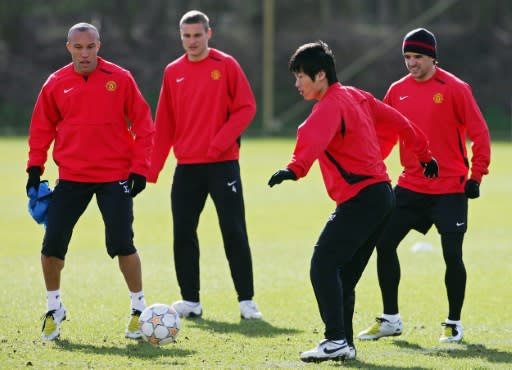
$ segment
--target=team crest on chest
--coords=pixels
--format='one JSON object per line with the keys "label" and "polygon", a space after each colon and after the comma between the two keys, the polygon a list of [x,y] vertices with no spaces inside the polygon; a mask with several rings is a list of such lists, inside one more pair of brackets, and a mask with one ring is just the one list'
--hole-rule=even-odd
{"label": "team crest on chest", "polygon": [[211,78],[216,81],[217,79],[218,81],[221,77],[221,72],[218,70],[216,69],[211,72]]}
{"label": "team crest on chest", "polygon": [[434,103],[439,104],[443,103],[444,97],[442,93],[437,93],[433,95],[433,99]]}
{"label": "team crest on chest", "polygon": [[106,83],[105,87],[107,91],[112,92],[116,90],[117,88],[117,83],[114,81],[111,80]]}

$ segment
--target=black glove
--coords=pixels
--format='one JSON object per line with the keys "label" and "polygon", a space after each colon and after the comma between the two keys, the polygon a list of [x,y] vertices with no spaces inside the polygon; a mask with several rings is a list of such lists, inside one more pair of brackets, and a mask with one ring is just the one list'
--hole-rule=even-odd
{"label": "black glove", "polygon": [[131,173],[129,176],[128,181],[128,185],[130,186],[131,192],[131,196],[134,197],[146,188],[146,177],[135,173]]}
{"label": "black glove", "polygon": [[32,166],[27,169],[28,177],[27,183],[26,185],[26,189],[27,195],[29,190],[29,189],[33,187],[36,191],[37,192],[39,188],[41,174],[42,172],[40,167],[38,166]]}
{"label": "black glove", "polygon": [[268,182],[268,186],[272,187],[275,185],[279,184],[285,180],[296,180],[297,178],[293,171],[289,170],[291,169],[286,168],[286,169],[279,170],[272,175]]}
{"label": "black glove", "polygon": [[439,170],[437,161],[433,158],[428,162],[420,162],[422,167],[425,168],[423,172],[425,177],[429,178],[433,178],[438,177]]}
{"label": "black glove", "polygon": [[470,179],[466,182],[464,190],[465,194],[469,199],[473,199],[478,198],[480,194],[479,189],[479,185],[480,185],[476,180]]}

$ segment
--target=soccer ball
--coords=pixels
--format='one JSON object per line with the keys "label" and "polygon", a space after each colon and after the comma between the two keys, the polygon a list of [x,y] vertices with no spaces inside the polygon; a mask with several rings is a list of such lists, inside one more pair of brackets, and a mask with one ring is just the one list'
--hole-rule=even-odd
{"label": "soccer ball", "polygon": [[175,341],[181,326],[179,316],[173,308],[166,304],[156,303],[145,308],[142,312],[139,319],[139,326],[141,330],[143,339],[149,343],[156,345],[164,345]]}

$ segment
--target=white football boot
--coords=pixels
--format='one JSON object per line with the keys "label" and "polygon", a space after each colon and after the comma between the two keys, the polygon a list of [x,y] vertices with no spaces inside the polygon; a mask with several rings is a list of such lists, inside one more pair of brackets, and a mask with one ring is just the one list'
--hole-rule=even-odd
{"label": "white football boot", "polygon": [[177,312],[180,317],[191,318],[197,318],[201,317],[203,312],[201,304],[199,302],[195,303],[182,300],[174,302],[171,306]]}
{"label": "white football boot", "polygon": [[402,334],[403,326],[402,322],[399,318],[396,322],[391,322],[388,320],[381,317],[378,317],[373,325],[358,334],[357,338],[361,340],[376,340],[382,337],[391,336],[398,336]]}
{"label": "white football boot", "polygon": [[251,300],[249,300],[239,301],[241,318],[244,319],[262,319],[262,314],[259,310],[255,303]]}
{"label": "white football boot", "polygon": [[60,308],[56,310],[51,310],[43,315],[43,323],[41,336],[43,341],[51,341],[59,337],[60,333],[60,327],[62,321],[66,320],[66,310],[63,304],[61,302]]}
{"label": "white football boot", "polygon": [[308,351],[302,352],[300,355],[300,359],[305,362],[320,362],[328,360],[341,361],[349,358],[353,354],[355,359],[355,348],[351,355],[351,350],[348,344],[345,339],[339,340],[330,340],[324,339],[314,348]]}

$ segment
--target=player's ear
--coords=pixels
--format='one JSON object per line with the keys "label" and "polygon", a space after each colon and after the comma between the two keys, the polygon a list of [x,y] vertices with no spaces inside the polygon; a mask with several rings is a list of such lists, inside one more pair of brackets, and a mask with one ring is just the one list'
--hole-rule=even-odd
{"label": "player's ear", "polygon": [[322,70],[318,72],[317,73],[315,76],[315,81],[321,81],[326,79],[326,74],[324,70]]}

